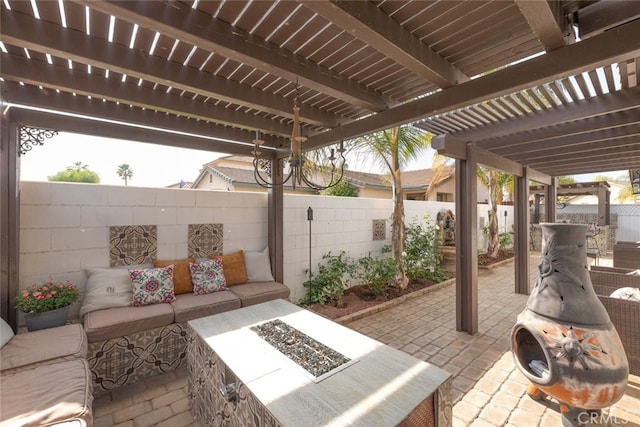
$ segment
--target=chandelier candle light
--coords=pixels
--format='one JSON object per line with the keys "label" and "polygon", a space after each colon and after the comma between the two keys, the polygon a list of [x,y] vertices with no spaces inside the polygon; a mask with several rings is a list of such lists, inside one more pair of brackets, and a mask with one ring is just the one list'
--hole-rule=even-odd
{"label": "chandelier candle light", "polygon": [[[260,130],[256,131],[256,138],[252,141],[254,145],[253,156],[254,176],[257,183],[264,188],[272,188],[279,185],[283,185],[290,181],[293,189],[304,184],[313,190],[323,190],[337,185],[343,178],[345,159],[344,154],[345,150],[342,139],[337,149],[331,148],[329,157],[330,165],[327,170],[324,166],[318,166],[307,158],[302,152],[302,145],[307,139],[303,134],[303,128],[300,122],[300,101],[298,91],[298,86],[296,82],[296,93],[293,107],[294,117],[290,149],[290,154],[288,160],[289,174],[281,183],[273,182],[269,161],[260,157],[262,153],[260,147],[265,143],[261,138]],[[323,184],[316,183],[313,176],[328,176],[328,181]],[[265,171],[267,178],[262,175],[261,170]],[[338,165],[335,163],[339,160]]]}

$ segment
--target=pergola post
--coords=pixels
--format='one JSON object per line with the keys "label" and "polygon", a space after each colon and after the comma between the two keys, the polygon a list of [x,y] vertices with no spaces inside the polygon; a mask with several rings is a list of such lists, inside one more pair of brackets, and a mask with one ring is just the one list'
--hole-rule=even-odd
{"label": "pergola post", "polygon": [[557,221],[557,214],[556,210],[557,198],[557,182],[555,177],[551,177],[551,184],[545,186],[545,221],[552,223]]}
{"label": "pergola post", "polygon": [[515,293],[526,294],[530,294],[529,263],[530,229],[529,216],[529,172],[527,167],[522,167],[522,176],[514,176],[515,182],[514,188],[515,198],[515,224],[514,243],[515,255],[514,259],[515,269]]}
{"label": "pergola post", "polygon": [[598,226],[605,226],[610,224],[610,190],[604,185],[600,185],[598,188]]}
{"label": "pergola post", "polygon": [[[283,214],[284,210],[283,203],[283,185],[276,185],[268,190],[268,241],[269,251],[273,275],[276,281],[283,282],[284,277],[283,246]],[[271,160],[272,179],[274,183],[282,183],[283,179],[283,159],[276,158]]]}
{"label": "pergola post", "polygon": [[0,126],[0,302],[0,314],[11,326],[15,331],[17,327],[17,317],[13,302],[18,288],[19,258],[19,218],[20,208],[19,185],[18,128],[16,124],[10,121],[8,117],[10,113],[2,115]]}
{"label": "pergola post", "polygon": [[478,292],[477,239],[477,160],[473,144],[466,144],[466,159],[456,159],[456,177],[455,182],[456,204],[456,230],[455,239],[457,251],[456,262],[456,330],[466,332],[473,335],[478,332]]}

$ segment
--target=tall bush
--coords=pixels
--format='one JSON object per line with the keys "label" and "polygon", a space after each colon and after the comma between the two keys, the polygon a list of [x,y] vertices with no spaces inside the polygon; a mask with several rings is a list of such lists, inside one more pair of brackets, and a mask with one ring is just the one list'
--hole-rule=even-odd
{"label": "tall bush", "polygon": [[428,216],[424,217],[425,224],[419,224],[415,222],[406,226],[404,259],[405,269],[410,278],[421,278],[430,279],[434,278],[439,269],[437,249],[438,235],[438,230],[436,225],[430,225]]}

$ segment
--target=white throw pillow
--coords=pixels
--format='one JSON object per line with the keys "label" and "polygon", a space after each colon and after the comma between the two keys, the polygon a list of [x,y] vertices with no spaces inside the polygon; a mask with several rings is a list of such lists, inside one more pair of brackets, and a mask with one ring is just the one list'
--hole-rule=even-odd
{"label": "white throw pillow", "polygon": [[244,252],[245,265],[247,276],[247,282],[261,282],[274,281],[273,274],[272,276],[269,254],[269,247],[260,252]]}
{"label": "white throw pillow", "polygon": [[624,287],[625,288],[620,288],[614,291],[609,297],[636,301],[640,301],[640,288]]}
{"label": "white throw pillow", "polygon": [[128,269],[122,268],[87,268],[85,271],[87,278],[80,311],[80,318],[88,313],[96,310],[119,307],[125,307],[131,305],[132,299],[132,285]]}
{"label": "white throw pillow", "polygon": [[4,347],[4,345],[8,343],[13,337],[14,336],[14,332],[11,327],[7,324],[5,320],[0,318],[0,348]]}

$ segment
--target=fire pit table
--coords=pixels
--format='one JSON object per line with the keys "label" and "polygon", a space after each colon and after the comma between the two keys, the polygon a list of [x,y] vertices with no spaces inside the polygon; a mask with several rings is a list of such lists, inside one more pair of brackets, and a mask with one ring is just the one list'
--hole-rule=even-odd
{"label": "fire pit table", "polygon": [[188,360],[189,396],[193,411],[201,425],[284,426],[396,426],[451,426],[451,375],[441,369],[283,300],[276,300],[194,320],[188,322],[190,335],[187,356]]}

